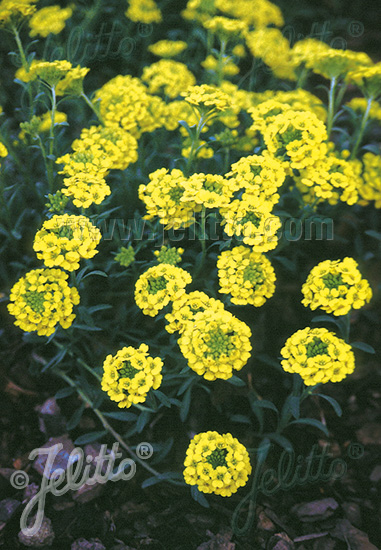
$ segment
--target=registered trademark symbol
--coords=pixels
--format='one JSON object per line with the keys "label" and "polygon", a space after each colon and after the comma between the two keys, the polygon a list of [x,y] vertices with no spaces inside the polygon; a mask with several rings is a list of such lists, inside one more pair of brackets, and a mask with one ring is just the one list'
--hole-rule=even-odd
{"label": "registered trademark symbol", "polygon": [[348,448],[347,450],[347,454],[349,458],[354,459],[360,459],[364,454],[364,447],[359,443],[351,443]]}
{"label": "registered trademark symbol", "polygon": [[358,21],[352,21],[348,26],[348,33],[353,37],[360,37],[364,32],[364,26],[362,22]]}
{"label": "registered trademark symbol", "polygon": [[152,456],[153,452],[153,448],[152,445],[146,442],[142,442],[137,445],[136,449],[136,453],[139,458],[144,460],[148,459]]}
{"label": "registered trademark symbol", "polygon": [[147,37],[151,35],[153,31],[153,26],[154,25],[150,24],[139,23],[138,30],[139,34],[143,37]]}

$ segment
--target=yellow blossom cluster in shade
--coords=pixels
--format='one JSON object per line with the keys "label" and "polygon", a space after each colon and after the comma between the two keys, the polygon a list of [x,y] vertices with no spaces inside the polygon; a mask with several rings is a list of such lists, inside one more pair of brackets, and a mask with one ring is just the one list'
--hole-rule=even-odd
{"label": "yellow blossom cluster in shade", "polygon": [[181,13],[182,17],[187,20],[200,22],[201,23],[207,20],[216,13],[217,9],[215,5],[215,0],[188,0],[186,7]]}
{"label": "yellow blossom cluster in shade", "polygon": [[[4,158],[8,155],[8,151],[5,145],[0,141],[0,158]],[[0,165],[1,167],[1,162]]]}
{"label": "yellow blossom cluster in shade", "polygon": [[117,402],[119,408],[129,408],[131,405],[145,402],[147,397],[148,392],[152,389],[158,389],[162,380],[162,374],[161,374],[163,363],[159,357],[154,358],[148,355],[149,347],[145,344],[141,344],[137,349],[133,347],[124,347],[113,356],[108,354],[103,365],[103,375],[101,384],[102,390],[106,392],[112,401]]}
{"label": "yellow blossom cluster in shade", "polygon": [[122,267],[127,267],[132,264],[135,260],[135,252],[131,244],[128,248],[122,247],[119,250],[118,254],[115,255],[115,261],[119,263]]}
{"label": "yellow blossom cluster in shade", "polygon": [[39,79],[43,81],[54,88],[57,96],[66,95],[80,95],[83,91],[83,80],[90,69],[78,66],[74,68],[69,61],[65,60],[46,61],[33,59],[28,71],[22,66],[16,73],[16,78],[24,82],[30,82]]}
{"label": "yellow blossom cluster in shade", "polygon": [[87,175],[98,176],[106,176],[112,166],[110,160],[99,146],[95,145],[88,149],[79,150],[71,153],[68,153],[57,159],[57,164],[62,164],[64,165],[63,169],[58,172],[69,176],[75,176],[81,173],[86,173]]}
{"label": "yellow blossom cluster in shade", "polygon": [[205,28],[218,36],[222,40],[227,40],[231,37],[239,37],[243,32],[247,30],[247,24],[244,22],[236,19],[232,19],[222,16],[216,16],[210,19],[209,19],[203,23],[204,28]]}
{"label": "yellow blossom cluster in shade", "polygon": [[[344,105],[349,108],[358,113],[364,114],[366,112],[368,105],[368,101],[364,98],[356,97],[351,100]],[[381,105],[377,102],[373,101],[369,110],[369,118],[375,120],[381,121]]]}
{"label": "yellow blossom cluster in shade", "polygon": [[223,310],[224,306],[222,302],[210,297],[203,292],[198,291],[194,291],[189,293],[185,293],[177,299],[172,302],[172,311],[164,316],[167,322],[166,329],[170,334],[177,332],[182,333],[186,327],[188,322],[193,322],[196,314],[204,311]]}
{"label": "yellow blossom cluster in shade", "polygon": [[[21,131],[19,134],[19,139],[24,140],[28,134],[34,137],[41,133],[47,132],[50,130],[52,122],[52,115],[51,111],[47,111],[41,115],[32,117],[29,122],[24,122],[20,124]],[[56,110],[54,114],[54,125],[62,124],[67,122],[67,117],[66,113],[62,112]]]}
{"label": "yellow blossom cluster in shade", "polygon": [[200,492],[207,493],[213,493],[226,497],[230,496],[247,483],[248,478],[252,470],[248,453],[245,447],[229,433],[221,435],[213,430],[195,435],[191,441],[186,453],[184,475],[185,482],[190,485],[197,485]]}
{"label": "yellow blossom cluster in shade", "polygon": [[269,152],[276,157],[289,162],[291,167],[298,170],[314,164],[326,155],[327,149],[326,141],[328,137],[326,128],[324,124],[314,113],[307,111],[301,111],[287,110],[273,118],[263,131],[263,138]]}
{"label": "yellow blossom cluster in shade", "polygon": [[132,77],[129,75],[119,75],[109,81],[96,92],[94,98],[94,104],[99,103],[100,114],[105,126],[116,127],[120,127],[126,131],[130,132],[135,138],[139,138],[144,132],[152,132],[156,129],[164,125],[166,114],[166,106],[162,99],[154,95],[149,94],[148,89],[140,79]]}
{"label": "yellow blossom cluster in shade", "polygon": [[[221,72],[223,76],[236,76],[239,72],[239,67],[232,61],[231,57],[225,56],[222,60],[221,68]],[[200,64],[204,69],[213,73],[215,73],[219,68],[219,60],[211,54]]]}
{"label": "yellow blossom cluster in shade", "polygon": [[284,22],[281,10],[277,5],[267,0],[256,0],[254,6],[252,0],[215,0],[215,6],[224,13],[241,20],[247,24],[259,29],[273,25],[277,27],[283,26]]}
{"label": "yellow blossom cluster in shade", "polygon": [[196,107],[201,111],[225,111],[230,107],[231,103],[228,95],[223,92],[217,87],[205,84],[202,85],[190,87],[187,91],[181,94],[188,103]]}
{"label": "yellow blossom cluster in shade", "polygon": [[184,249],[179,247],[177,248],[173,248],[163,245],[160,250],[153,251],[158,263],[162,263],[172,265],[176,265],[182,261],[182,254],[184,253]]}
{"label": "yellow blossom cluster in shade", "polygon": [[374,206],[377,208],[381,208],[381,157],[370,152],[366,152],[362,158],[363,168],[363,180],[359,188],[359,192],[361,199],[361,204],[365,205],[369,204],[369,201],[374,201]]}
{"label": "yellow blossom cluster in shade", "polygon": [[300,374],[306,386],[312,386],[319,383],[336,382],[343,380],[346,376],[354,371],[355,365],[354,355],[350,346],[331,332],[323,328],[313,328],[308,327],[294,333],[286,342],[281,351],[281,356],[285,359],[281,361],[282,368],[287,372]]}
{"label": "yellow blossom cluster in shade", "polygon": [[95,227],[87,217],[67,214],[57,215],[44,222],[42,227],[36,234],[34,241],[33,248],[37,254],[38,259],[42,259],[47,267],[60,267],[68,271],[73,271],[79,268],[79,261],[83,258],[89,259],[98,253],[96,247],[101,239],[101,233],[99,229]]}
{"label": "yellow blossom cluster in shade", "polygon": [[18,24],[22,19],[29,17],[36,11],[36,6],[34,5],[38,0],[2,0],[0,3],[0,27],[3,26]]}
{"label": "yellow blossom cluster in shade", "polygon": [[232,378],[233,370],[240,371],[250,358],[251,346],[250,340],[251,334],[250,328],[245,323],[238,319],[229,312],[221,309],[208,309],[195,314],[193,320],[186,323],[178,341],[182,353],[188,362],[188,366],[199,375],[203,376],[206,380],[227,379]]}
{"label": "yellow blossom cluster in shade", "polygon": [[289,42],[279,29],[273,28],[263,28],[247,33],[246,38],[247,47],[255,58],[259,58],[270,68],[272,73],[277,77],[283,79],[296,80],[296,77],[292,61],[291,50]]}
{"label": "yellow blossom cluster in shade", "polygon": [[171,60],[163,59],[159,61],[143,68],[142,79],[147,85],[149,93],[154,94],[158,94],[162,93],[170,98],[175,98],[190,87],[196,85],[196,80],[194,76],[189,70],[185,64]]}
{"label": "yellow blossom cluster in shade", "polygon": [[66,196],[72,198],[73,203],[76,207],[86,209],[92,204],[99,204],[103,202],[107,196],[111,195],[111,190],[103,176],[92,173],[83,172],[79,172],[63,179],[64,186],[61,191]]}
{"label": "yellow blossom cluster in shade", "polygon": [[[295,180],[298,188],[304,193],[311,194],[311,198],[316,201],[326,200],[331,204],[336,204],[340,201],[344,202],[350,205],[356,204],[358,200],[358,191],[362,183],[361,174],[361,163],[357,160],[352,161],[341,158],[336,153],[331,153],[325,157],[316,161],[314,164],[300,171],[300,175]],[[309,197],[304,197],[306,202],[310,202]]]}
{"label": "yellow blossom cluster in shade", "polygon": [[141,275],[137,281],[135,287],[135,301],[138,307],[142,310],[144,314],[153,317],[162,309],[172,301],[178,299],[185,291],[185,287],[192,282],[191,275],[183,269],[172,265],[161,263],[150,268]]}
{"label": "yellow blossom cluster in shade", "polygon": [[77,289],[69,286],[67,282],[68,274],[59,269],[35,269],[22,276],[11,290],[8,308],[9,313],[15,317],[15,325],[27,332],[37,331],[39,336],[49,336],[54,332],[57,324],[66,329],[70,327],[75,317],[73,306],[79,304],[79,295]]}
{"label": "yellow blossom cluster in shade", "polygon": [[[188,184],[188,180],[181,170],[174,169],[170,172],[166,169],[162,168],[157,170],[149,175],[150,182],[146,185],[140,185],[138,191],[139,197],[145,204],[147,211],[146,219],[151,219],[158,215],[161,224],[165,225],[166,229],[174,228],[187,227],[194,223],[194,213],[201,210],[201,205],[198,205],[194,202],[181,200]],[[193,177],[188,178],[192,181]]]}
{"label": "yellow blossom cluster in shade", "polygon": [[128,0],[128,8],[125,13],[126,17],[132,21],[145,24],[158,23],[162,22],[162,15],[160,10],[154,0]]}
{"label": "yellow blossom cluster in shade", "polygon": [[256,307],[262,306],[275,292],[275,282],[276,278],[275,273],[270,261],[262,254],[255,252],[249,248],[244,246],[239,246],[223,252],[219,255],[217,263],[219,281],[220,287],[219,292],[225,294],[230,294],[232,303],[238,305],[250,304]]}
{"label": "yellow blossom cluster in shade", "polygon": [[279,217],[271,213],[271,206],[263,202],[261,202],[235,199],[226,207],[219,208],[222,219],[222,224],[227,235],[232,236],[240,237],[243,243],[253,247],[254,251],[259,252],[264,252],[276,248],[278,241],[278,231],[282,225]]}
{"label": "yellow blossom cluster in shade", "polygon": [[[373,98],[381,97],[381,62],[376,64],[367,63],[363,60],[363,65],[351,70],[347,76],[348,81],[357,85],[362,91],[366,97]],[[361,55],[368,57],[365,53]]]}
{"label": "yellow blossom cluster in shade", "polygon": [[149,45],[147,49],[153,54],[159,57],[168,58],[174,57],[182,53],[187,47],[187,42],[182,41],[161,40],[153,44]]}
{"label": "yellow blossom cluster in shade", "polygon": [[89,150],[99,149],[104,155],[112,168],[122,170],[126,169],[129,165],[136,162],[138,158],[138,144],[136,139],[130,133],[125,131],[121,128],[116,127],[93,126],[82,130],[80,137],[72,143],[72,151],[85,152]]}
{"label": "yellow blossom cluster in shade", "polygon": [[243,191],[241,198],[253,204],[266,201],[267,205],[272,205],[276,204],[280,197],[278,191],[284,182],[286,175],[285,169],[282,162],[268,154],[266,150],[260,155],[252,155],[242,158],[231,166],[231,171],[225,175],[228,181],[228,188],[233,191]]}
{"label": "yellow blossom cluster in shade", "polygon": [[29,21],[30,33],[29,33],[31,37],[39,36],[46,37],[51,33],[54,34],[59,34],[64,29],[66,20],[72,16],[73,8],[70,6],[62,8],[58,5],[50,5],[39,10],[33,15]]}
{"label": "yellow blossom cluster in shade", "polygon": [[303,297],[302,304],[307,307],[313,310],[319,308],[336,316],[345,315],[352,309],[360,309],[372,298],[372,291],[367,280],[362,278],[358,265],[353,258],[347,257],[342,260],[337,260],[333,261],[327,260],[320,263],[313,268],[309,274],[307,279],[302,288]]}

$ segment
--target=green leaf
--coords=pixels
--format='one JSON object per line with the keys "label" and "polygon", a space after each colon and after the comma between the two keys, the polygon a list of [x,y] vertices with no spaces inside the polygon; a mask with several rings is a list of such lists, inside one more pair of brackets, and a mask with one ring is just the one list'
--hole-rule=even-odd
{"label": "green leaf", "polygon": [[366,233],[365,234],[374,238],[381,241],[381,233],[373,230],[368,230],[364,232]]}
{"label": "green leaf", "polygon": [[337,320],[328,315],[321,315],[313,317],[311,321],[314,322],[330,322],[335,324],[338,326],[339,326]]}
{"label": "green leaf", "polygon": [[230,421],[235,422],[249,424],[250,426],[251,422],[250,420],[247,416],[239,414],[235,414],[230,417]]}
{"label": "green leaf", "polygon": [[82,280],[86,279],[88,276],[97,275],[107,278],[108,276],[108,274],[103,271],[99,270],[95,270],[88,273],[82,277]]}
{"label": "green leaf", "polygon": [[153,459],[149,462],[153,465],[157,463],[159,463],[163,461],[169,453],[173,447],[174,439],[173,437],[169,437],[161,446],[158,451],[154,453]]}
{"label": "green leaf", "polygon": [[267,437],[275,442],[282,447],[288,452],[293,452],[293,447],[290,441],[285,437],[279,434],[275,433],[270,433],[272,434],[266,434]]}
{"label": "green leaf", "polygon": [[255,407],[262,408],[273,410],[276,414],[279,414],[279,412],[277,408],[271,401],[265,400],[260,400],[258,399],[252,403],[252,410],[254,406]]}
{"label": "green leaf", "polygon": [[148,478],[144,480],[141,486],[143,489],[161,482],[171,479],[179,480],[183,480],[183,479],[182,475],[177,472],[166,472],[159,475]]}
{"label": "green leaf", "polygon": [[283,373],[283,370],[279,362],[274,359],[270,357],[266,354],[260,354],[256,356],[256,359],[263,363],[271,366],[277,369],[277,370],[281,370]]}
{"label": "green leaf", "polygon": [[210,507],[208,502],[204,495],[200,492],[196,485],[192,485],[194,486],[191,486],[191,495],[194,500],[202,506],[206,508]]}
{"label": "green leaf", "polygon": [[324,433],[327,437],[329,437],[329,433],[327,427],[320,421],[316,419],[308,418],[302,418],[304,419],[300,419],[292,421],[289,425],[301,424],[304,425],[309,425],[318,429]]}
{"label": "green leaf", "polygon": [[191,398],[192,386],[187,389],[187,390],[184,395],[184,396],[180,409],[180,418],[182,422],[186,422],[185,421],[188,415],[191,401]]}
{"label": "green leaf", "polygon": [[146,425],[150,419],[150,413],[146,411],[142,411],[138,418],[137,422],[136,427],[138,433],[141,433]]}
{"label": "green leaf", "polygon": [[61,399],[69,396],[73,394],[76,390],[72,387],[64,387],[66,388],[62,388],[56,392],[55,396],[54,396],[56,400],[59,399]]}
{"label": "green leaf", "polygon": [[373,347],[363,342],[353,342],[349,344],[355,348],[359,349],[365,352],[370,354],[374,354],[376,353]]}
{"label": "green leaf", "polygon": [[164,393],[159,390],[155,390],[154,394],[160,402],[161,403],[166,407],[170,408],[172,404],[170,400]]}
{"label": "green leaf", "polygon": [[229,379],[225,380],[229,383],[235,386],[242,387],[246,387],[246,385],[245,381],[234,375],[232,375]]}
{"label": "green leaf", "polygon": [[66,424],[67,430],[71,430],[75,428],[79,423],[80,421],[85,408],[85,404],[82,404],[72,415]]}
{"label": "green leaf", "polygon": [[331,404],[334,409],[336,413],[339,417],[342,416],[342,411],[341,407],[337,401],[333,398],[329,396],[322,394],[314,394],[324,399]]}
{"label": "green leaf", "polygon": [[124,422],[129,422],[134,421],[137,419],[137,415],[135,413],[124,411],[120,411],[116,412],[103,412],[102,414],[107,417],[118,420]]}
{"label": "green leaf", "polygon": [[101,431],[97,431],[89,432],[78,437],[74,442],[75,445],[81,445],[89,443],[97,440],[104,436],[108,433],[106,429]]}

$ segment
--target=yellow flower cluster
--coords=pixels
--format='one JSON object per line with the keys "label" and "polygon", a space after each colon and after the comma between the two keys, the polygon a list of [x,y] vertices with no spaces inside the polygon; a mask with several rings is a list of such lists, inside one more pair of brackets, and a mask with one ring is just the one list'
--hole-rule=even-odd
{"label": "yellow flower cluster", "polygon": [[[222,75],[231,76],[236,76],[239,72],[239,68],[231,59],[231,58],[226,56],[222,60],[222,64],[221,69]],[[219,60],[212,55],[208,55],[206,59],[200,65],[206,70],[215,73],[219,68]]]}
{"label": "yellow flower cluster", "polygon": [[360,309],[365,303],[369,302],[372,296],[372,291],[367,280],[363,279],[358,269],[358,265],[353,258],[346,257],[343,261],[338,260],[334,261],[327,260],[320,263],[313,268],[302,288],[302,292],[304,296],[301,304],[314,310],[318,308],[322,309],[328,313],[332,313],[337,316],[346,315],[352,309]]}
{"label": "yellow flower cluster", "polygon": [[215,0],[215,4],[218,9],[224,13],[241,20],[248,24],[253,26],[256,28],[261,28],[273,25],[277,27],[283,26],[284,22],[281,10],[277,5],[267,0],[256,0],[254,5],[252,0]]}
{"label": "yellow flower cluster", "polygon": [[148,355],[149,346],[142,344],[136,349],[130,346],[122,348],[114,356],[108,355],[105,360],[103,366],[103,375],[101,385],[103,391],[107,392],[110,399],[118,403],[118,407],[123,408],[128,408],[132,405],[142,403],[146,401],[147,395],[151,388],[155,390],[160,386],[162,379],[162,374],[161,374],[163,363],[159,357],[154,358]]}
{"label": "yellow flower cluster", "polygon": [[57,159],[57,164],[64,164],[63,170],[58,172],[69,176],[76,176],[79,174],[84,173],[90,176],[106,176],[112,166],[109,158],[105,154],[103,150],[98,145],[94,145],[88,149],[78,150],[72,153],[68,153]]}
{"label": "yellow flower cluster", "polygon": [[191,283],[192,279],[189,273],[181,268],[172,265],[161,263],[150,268],[141,275],[137,281],[135,287],[135,300],[138,307],[142,310],[144,314],[153,317],[171,301],[178,299],[185,291],[185,286]]}
{"label": "yellow flower cluster", "polygon": [[283,79],[296,80],[294,70],[289,42],[279,29],[273,28],[262,28],[246,34],[246,43],[253,56],[261,59],[271,70],[276,77]]}
{"label": "yellow flower cluster", "polygon": [[228,379],[233,375],[233,369],[238,371],[242,369],[250,357],[251,345],[250,341],[251,333],[250,328],[243,322],[234,317],[230,312],[220,309],[208,309],[195,314],[193,320],[186,323],[178,341],[182,353],[187,360],[190,368],[207,380]]}
{"label": "yellow flower cluster", "polygon": [[319,383],[336,382],[340,381],[353,372],[355,367],[354,356],[350,345],[346,344],[343,340],[337,337],[326,329],[322,328],[313,328],[308,327],[295,333],[286,341],[281,354],[284,359],[281,363],[283,369],[287,372],[300,374],[306,386],[312,386]]}
{"label": "yellow flower cluster", "polygon": [[37,253],[37,258],[43,260],[47,267],[60,267],[68,271],[73,271],[79,268],[79,262],[81,258],[91,258],[97,254],[96,246],[101,241],[101,232],[91,222],[87,217],[65,214],[61,215],[56,215],[44,222],[42,228],[36,233],[33,248]]}
{"label": "yellow flower cluster", "polygon": [[153,132],[155,129],[164,125],[166,113],[166,106],[162,99],[156,96],[149,94],[147,88],[141,80],[127,75],[119,75],[109,81],[96,92],[94,98],[94,103],[99,103],[100,113],[105,126],[117,127],[121,127],[126,131],[130,132],[135,138],[139,138],[144,132]]}
{"label": "yellow flower cluster", "polygon": [[362,199],[362,204],[368,204],[368,201],[375,201],[373,205],[377,208],[381,208],[381,157],[372,153],[368,152],[362,157],[363,165],[363,182],[359,189],[359,193]]}
{"label": "yellow flower cluster", "polygon": [[242,158],[231,166],[231,171],[226,176],[229,189],[235,191],[243,190],[242,199],[252,203],[253,204],[265,201],[270,205],[276,204],[279,199],[278,190],[285,181],[286,173],[282,162],[271,156],[265,151],[260,155],[253,155]]}
{"label": "yellow flower cluster", "polygon": [[188,179],[187,179],[185,191],[181,199],[182,202],[190,202],[190,204],[202,205],[207,208],[216,208],[221,207],[227,204],[232,195],[232,191],[229,187],[229,182],[223,177],[218,175],[198,173],[193,175]]}
{"label": "yellow flower cluster", "polygon": [[10,297],[11,302],[8,306],[9,313],[15,317],[15,325],[27,332],[37,331],[39,336],[49,336],[54,332],[57,324],[66,329],[70,327],[75,317],[73,306],[79,304],[79,295],[76,288],[70,288],[67,282],[68,274],[59,269],[37,269],[30,271],[15,284],[11,290]]}
{"label": "yellow flower cluster", "polygon": [[166,326],[166,330],[171,334],[175,332],[182,333],[189,322],[193,322],[196,314],[205,310],[212,311],[223,310],[224,306],[221,301],[211,298],[203,292],[198,291],[194,291],[189,293],[185,293],[177,299],[173,301],[171,313],[166,314],[165,318],[168,323]]}
{"label": "yellow flower cluster", "polygon": [[227,40],[231,37],[239,37],[247,28],[247,24],[241,20],[232,19],[222,16],[216,16],[204,22],[203,25],[206,29],[217,35],[221,40]]}
{"label": "yellow flower cluster", "polygon": [[250,304],[256,307],[262,306],[275,292],[275,282],[276,278],[275,273],[270,261],[262,254],[255,252],[249,248],[244,246],[239,246],[223,252],[219,255],[217,263],[218,273],[220,288],[219,292],[225,294],[230,294],[232,303],[238,305]]}
{"label": "yellow flower cluster", "polygon": [[136,162],[138,158],[138,152],[137,154],[138,145],[137,141],[130,133],[125,131],[121,128],[115,127],[93,126],[82,130],[80,137],[71,144],[74,151],[85,152],[89,150],[99,149],[104,155],[112,168],[122,170],[126,169],[129,165]]}
{"label": "yellow flower cluster", "polygon": [[157,42],[148,46],[147,50],[159,57],[168,58],[174,57],[178,55],[184,51],[187,47],[187,43],[183,41],[177,41],[161,40]]}
{"label": "yellow flower cluster", "polygon": [[248,453],[245,447],[229,433],[222,435],[214,431],[208,431],[194,436],[186,452],[184,476],[185,482],[190,485],[197,485],[200,492],[207,493],[214,493],[221,496],[230,496],[247,483],[248,478],[252,470]]}
{"label": "yellow flower cluster", "polygon": [[314,54],[306,59],[306,67],[311,68],[314,72],[323,76],[328,79],[341,77],[351,72],[364,65],[371,65],[372,61],[368,55],[362,52],[356,52],[349,50],[339,50],[331,48],[324,48]]}
{"label": "yellow flower cluster", "polygon": [[23,19],[30,16],[35,12],[36,8],[35,4],[38,0],[2,0],[0,3],[0,26],[12,25],[18,23],[20,19]]}
{"label": "yellow flower cluster", "polygon": [[62,193],[68,197],[71,197],[75,206],[86,209],[92,204],[100,204],[107,196],[111,194],[111,188],[107,185],[103,176],[92,173],[83,172],[79,172],[71,176],[64,178],[63,181],[65,187],[62,189]]}
{"label": "yellow flower cluster", "polygon": [[[361,66],[351,71],[347,76],[347,80],[352,83],[355,83],[363,92],[365,96],[372,98],[376,98],[381,96],[381,63],[374,64],[366,63],[364,59],[362,62],[365,66],[361,67]],[[369,59],[365,54],[361,54]]]}
{"label": "yellow flower cluster", "polygon": [[182,254],[184,253],[184,249],[179,247],[180,248],[173,248],[163,245],[160,250],[154,251],[154,255],[155,255],[159,264],[162,263],[172,265],[176,265],[182,261]]}
{"label": "yellow flower cluster", "polygon": [[[354,111],[359,113],[364,114],[367,109],[368,101],[364,98],[356,97],[349,101],[345,105],[350,108]],[[369,110],[369,118],[376,120],[381,121],[381,105],[376,102],[372,102],[371,106]]]}
{"label": "yellow flower cluster", "polygon": [[277,233],[282,224],[280,218],[271,213],[271,207],[264,202],[260,203],[255,201],[243,200],[236,199],[227,206],[220,209],[220,213],[222,217],[222,224],[226,233],[230,236],[234,235],[241,238],[243,243],[253,247],[255,252],[264,252],[276,248],[278,241]]}
{"label": "yellow flower cluster", "polygon": [[83,91],[83,79],[90,70],[87,68],[83,68],[79,66],[75,67],[67,60],[56,60],[52,62],[34,59],[31,64],[27,72],[22,66],[16,73],[16,78],[24,82],[30,82],[39,79],[45,82],[50,86],[55,88],[56,96],[67,95],[80,95]]}
{"label": "yellow flower cluster", "polygon": [[204,85],[190,87],[187,91],[181,94],[188,103],[198,108],[201,112],[216,111],[225,111],[230,107],[231,103],[228,95],[223,92],[217,87],[204,84]]}
{"label": "yellow flower cluster", "polygon": [[[180,170],[174,169],[169,173],[167,169],[162,168],[157,170],[149,175],[150,181],[147,185],[140,185],[138,190],[140,199],[145,203],[148,213],[144,219],[151,219],[158,215],[161,224],[165,225],[166,229],[174,228],[187,227],[194,223],[194,213],[200,210],[202,206],[190,201],[182,201],[182,198],[188,185],[188,180]],[[195,176],[191,176],[189,180],[193,180]]]}
{"label": "yellow flower cluster", "polygon": [[125,14],[127,18],[135,22],[145,23],[143,24],[160,23],[162,20],[162,15],[160,10],[154,0],[129,0],[129,6]]}
{"label": "yellow flower cluster", "polygon": [[189,70],[185,64],[171,60],[162,59],[156,63],[144,67],[142,75],[142,80],[147,83],[149,93],[154,94],[158,94],[162,93],[170,98],[175,98],[190,87],[195,85],[196,81],[195,77]]}
{"label": "yellow flower cluster", "polygon": [[50,33],[59,34],[64,29],[66,20],[72,16],[73,11],[72,7],[61,8],[59,5],[50,5],[39,10],[33,15],[29,21],[29,25],[31,30],[29,34],[31,37],[38,36],[47,37]]}
{"label": "yellow flower cluster", "polygon": [[[343,159],[332,153],[322,159],[317,160],[314,164],[300,171],[300,176],[295,178],[297,185],[303,193],[310,190],[315,199],[327,200],[331,204],[337,204],[339,200],[350,205],[356,204],[358,200],[358,191],[362,183],[361,174],[361,164],[357,161],[351,161]],[[305,187],[309,188],[306,191]],[[307,203],[309,198],[306,198]]]}
{"label": "yellow flower cluster", "polygon": [[[4,158],[8,155],[8,151],[4,144],[0,141],[0,158]],[[1,162],[0,165],[1,167]]]}
{"label": "yellow flower cluster", "polygon": [[201,22],[201,23],[207,20],[216,13],[215,0],[188,0],[186,7],[181,13],[182,17],[188,20]]}
{"label": "yellow flower cluster", "polygon": [[120,248],[118,253],[115,257],[115,261],[119,263],[122,267],[127,267],[132,264],[135,260],[135,252],[132,246],[131,245],[127,248],[123,247]]}
{"label": "yellow flower cluster", "polygon": [[291,167],[299,170],[313,164],[324,157],[327,151],[326,141],[328,136],[325,125],[314,113],[307,111],[299,111],[287,110],[273,118],[263,131],[263,138],[268,149],[271,154],[281,159],[289,161]]}

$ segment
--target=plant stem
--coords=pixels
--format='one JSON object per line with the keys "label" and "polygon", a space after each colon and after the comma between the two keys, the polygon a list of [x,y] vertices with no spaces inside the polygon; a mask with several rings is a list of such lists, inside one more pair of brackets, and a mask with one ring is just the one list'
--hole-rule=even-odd
{"label": "plant stem", "polygon": [[[127,452],[132,458],[132,459],[140,464],[148,471],[156,477],[160,477],[162,475],[150,466],[143,460],[136,455],[136,454],[123,439],[120,435],[109,423],[101,411],[94,407],[92,402],[90,399],[75,382],[67,374],[56,368],[52,372],[58,376],[77,391],[78,394],[82,401],[92,409],[101,422],[103,426]],[[170,479],[166,479],[170,484],[184,486],[183,482]]]}
{"label": "plant stem", "polygon": [[226,40],[221,40],[221,44],[218,59],[217,69],[216,72],[216,86],[220,86],[223,79],[223,69],[224,59],[226,48],[227,43]]}
{"label": "plant stem", "polygon": [[200,244],[201,242],[202,254],[200,264],[193,274],[193,278],[196,279],[201,272],[206,258],[206,209],[204,205],[202,206],[200,223],[201,233],[199,238]]}
{"label": "plant stem", "polygon": [[101,116],[99,111],[84,92],[82,92],[80,97],[81,97],[84,99],[86,103],[95,114],[101,123],[104,125],[104,122]]}
{"label": "plant stem", "polygon": [[329,100],[328,108],[327,125],[327,132],[328,138],[329,140],[334,120],[335,108],[335,94],[337,82],[336,77],[333,77],[331,80],[329,94],[328,98]]}
{"label": "plant stem", "polygon": [[205,124],[206,120],[205,121],[204,115],[201,115],[197,125],[191,137],[192,142],[191,144],[191,148],[185,169],[185,173],[186,177],[189,177],[191,168],[199,145],[199,140],[202,129]]}
{"label": "plant stem", "polygon": [[374,98],[370,97],[367,102],[367,106],[362,119],[357,138],[355,143],[351,154],[350,159],[352,159],[356,158],[357,153],[362,141],[364,133],[369,116],[370,111],[372,104],[373,99]]}
{"label": "plant stem", "polygon": [[[19,32],[14,24],[11,28],[17,45],[21,60],[22,66],[27,73],[29,72],[29,66],[22,43],[20,37]],[[29,99],[29,120],[33,113],[33,100],[32,91],[29,83],[26,83],[27,87]]]}

